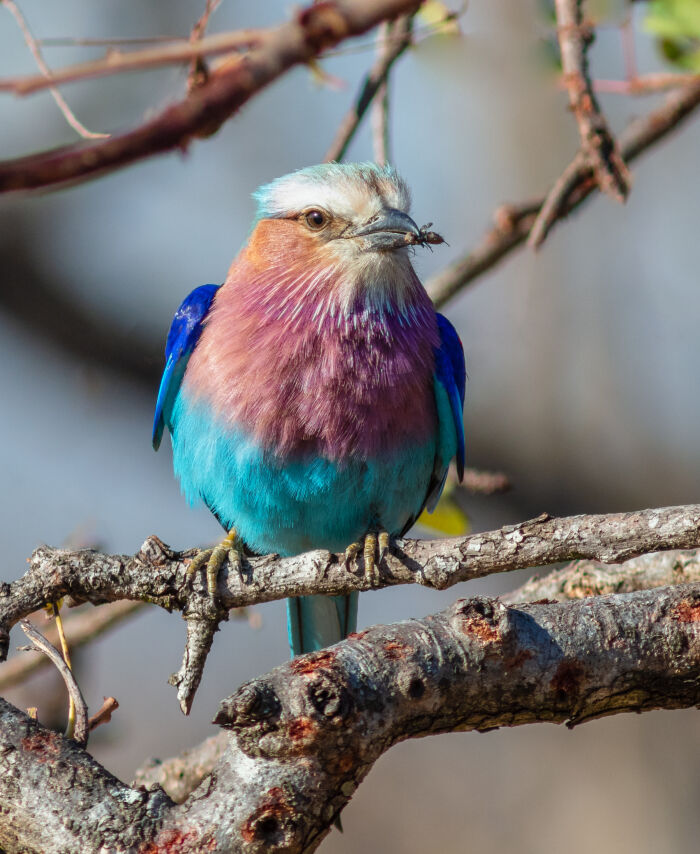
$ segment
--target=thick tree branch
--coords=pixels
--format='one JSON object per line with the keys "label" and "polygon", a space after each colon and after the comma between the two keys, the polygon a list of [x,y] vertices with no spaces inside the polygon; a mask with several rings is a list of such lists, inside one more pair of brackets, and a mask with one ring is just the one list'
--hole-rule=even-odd
{"label": "thick tree branch", "polygon": [[[570,727],[605,715],[658,708],[686,708],[700,703],[700,585],[680,586],[558,604],[533,604],[513,607],[482,597],[459,601],[438,615],[364,631],[329,649],[298,658],[245,685],[221,704],[215,721],[232,734],[212,774],[181,804],[173,805],[160,790],[141,792],[123,787],[68,740],[46,730],[0,701],[0,843],[9,851],[65,852],[94,850],[98,832],[102,846],[115,851],[156,851],[177,844],[177,851],[313,852],[378,757],[400,740],[441,732],[480,730],[538,722],[566,722]],[[65,785],[66,769],[79,768],[74,790]]]}
{"label": "thick tree branch", "polygon": [[[178,686],[178,698],[184,712],[189,711],[217,625],[235,607],[306,594],[341,594],[370,589],[361,561],[346,563],[344,557],[321,550],[283,559],[273,555],[245,559],[243,577],[225,567],[219,577],[217,610],[215,614],[202,577],[190,585],[186,571],[193,552],[179,553],[171,550],[155,537],[148,539],[136,556],[106,555],[87,550],[71,551],[40,547],[32,556],[29,570],[21,579],[0,588],[0,656],[6,657],[11,626],[44,604],[68,595],[75,601],[97,604],[124,599],[148,601],[170,610],[181,610],[188,624],[184,663],[172,682]],[[437,589],[490,574],[580,558],[596,559],[613,564],[650,551],[700,547],[700,504],[619,514],[579,516],[554,519],[545,514],[533,520],[466,537],[442,540],[400,540],[381,566],[378,587],[416,582]]]}
{"label": "thick tree branch", "polygon": [[[683,552],[673,551],[653,553],[634,558],[618,566],[588,561],[576,561],[541,578],[536,576],[518,589],[498,598],[505,605],[532,603],[560,602],[600,595],[634,592],[681,584],[700,584],[700,557],[697,552]],[[174,801],[181,803],[213,769],[226,747],[225,733],[211,737],[201,744],[167,760],[150,760],[136,773],[135,784],[146,785],[159,784]]]}
{"label": "thick tree branch", "polygon": [[0,192],[50,187],[76,182],[135,162],[146,157],[176,149],[185,149],[195,137],[211,135],[252,96],[295,65],[307,63],[343,40],[363,33],[385,20],[416,12],[421,0],[326,0],[321,3],[308,5],[295,13],[292,19],[276,28],[259,32],[256,45],[215,74],[203,85],[194,88],[184,100],[169,107],[154,118],[132,130],[98,142],[66,147],[0,163]]}

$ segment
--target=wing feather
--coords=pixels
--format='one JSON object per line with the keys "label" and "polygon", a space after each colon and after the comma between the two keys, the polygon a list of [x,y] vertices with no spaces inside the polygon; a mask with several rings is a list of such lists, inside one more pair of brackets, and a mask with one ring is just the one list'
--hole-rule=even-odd
{"label": "wing feather", "polygon": [[159,389],[154,419],[152,441],[154,449],[158,450],[161,442],[164,429],[168,422],[173,405],[180,387],[189,358],[201,334],[206,317],[219,286],[208,283],[193,290],[180,305],[175,314],[167,338],[165,351],[166,363]]}

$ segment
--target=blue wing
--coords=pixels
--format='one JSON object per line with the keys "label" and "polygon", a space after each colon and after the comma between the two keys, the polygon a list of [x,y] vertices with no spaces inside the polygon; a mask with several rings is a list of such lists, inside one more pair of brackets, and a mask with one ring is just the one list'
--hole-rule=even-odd
{"label": "blue wing", "polygon": [[161,381],[156,406],[153,428],[152,441],[154,449],[158,451],[164,429],[167,423],[183,377],[189,357],[201,335],[203,324],[219,285],[207,284],[197,288],[188,295],[176,311],[168,335],[165,348],[166,364]]}
{"label": "blue wing", "polygon": [[465,442],[463,416],[466,382],[466,372],[463,348],[457,332],[447,318],[438,313],[437,320],[441,343],[435,351],[435,368],[434,381],[439,427],[438,446],[433,481],[429,490],[426,505],[429,512],[434,511],[443,489],[450,460],[455,455],[459,480],[463,478],[465,458]]}

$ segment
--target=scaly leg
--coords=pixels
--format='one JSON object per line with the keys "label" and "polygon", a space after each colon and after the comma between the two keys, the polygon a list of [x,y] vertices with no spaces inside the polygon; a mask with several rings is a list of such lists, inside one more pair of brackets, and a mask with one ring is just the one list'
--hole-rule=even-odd
{"label": "scaly leg", "polygon": [[382,530],[378,532],[368,532],[362,540],[351,544],[346,549],[345,554],[346,562],[353,561],[361,551],[363,555],[365,577],[370,587],[378,585],[380,579],[379,566],[384,559],[390,548],[390,536],[387,531]]}
{"label": "scaly leg", "polygon": [[187,577],[190,578],[206,564],[206,575],[208,592],[212,600],[216,599],[218,575],[227,557],[232,567],[240,574],[242,573],[243,544],[238,535],[235,526],[222,541],[213,548],[201,550],[192,560],[187,569]]}

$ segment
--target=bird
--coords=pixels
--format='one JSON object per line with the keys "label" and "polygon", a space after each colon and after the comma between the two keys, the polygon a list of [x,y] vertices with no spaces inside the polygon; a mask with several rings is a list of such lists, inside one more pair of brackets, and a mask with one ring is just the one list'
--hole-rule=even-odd
{"label": "bird", "polygon": [[[218,574],[227,559],[241,573],[244,554],[296,555],[316,548],[344,554],[349,566],[362,564],[369,588],[377,584],[379,568],[395,537],[404,536],[424,509],[435,509],[454,457],[461,482],[465,455],[463,412],[466,376],[463,346],[453,324],[436,311],[411,262],[417,246],[442,240],[410,218],[410,189],[393,167],[366,163],[325,163],[300,169],[260,187],[253,195],[258,207],[247,241],[234,260],[222,285],[206,284],[191,292],[177,309],[165,344],[166,362],[157,398],[152,440],[157,451],[166,426],[171,435],[174,471],[189,502],[203,501],[228,533],[214,549],[201,550],[189,565],[190,575],[205,568],[209,594],[215,598]],[[291,656],[328,647],[357,630],[358,592],[340,596],[307,595],[286,600]]]}

